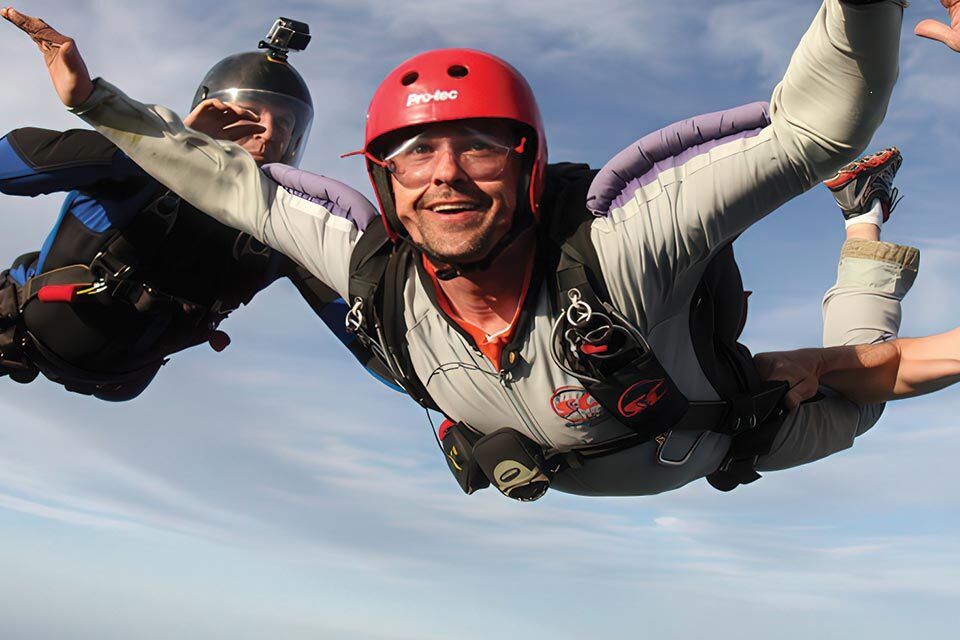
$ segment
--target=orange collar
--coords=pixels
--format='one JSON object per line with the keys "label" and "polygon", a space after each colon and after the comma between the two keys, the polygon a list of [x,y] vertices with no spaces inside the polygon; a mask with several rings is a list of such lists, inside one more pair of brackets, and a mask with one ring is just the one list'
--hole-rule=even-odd
{"label": "orange collar", "polygon": [[512,318],[506,329],[494,335],[489,335],[480,328],[466,320],[456,311],[453,305],[441,287],[436,274],[436,267],[424,256],[422,257],[423,265],[433,284],[437,301],[443,312],[471,337],[477,347],[499,372],[501,357],[503,350],[511,341],[527,296],[534,269],[535,259],[535,253],[531,252],[528,257],[525,268],[523,285],[516,309]]}

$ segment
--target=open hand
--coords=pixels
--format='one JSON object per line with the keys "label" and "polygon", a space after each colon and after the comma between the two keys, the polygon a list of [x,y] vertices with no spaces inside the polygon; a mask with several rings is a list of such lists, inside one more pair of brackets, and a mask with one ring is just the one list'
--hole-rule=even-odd
{"label": "open hand", "polygon": [[208,99],[199,103],[189,115],[184,118],[184,124],[189,127],[216,139],[235,141],[242,138],[262,133],[267,129],[258,123],[260,119],[258,114],[233,103],[225,102],[218,99]]}
{"label": "open hand", "polygon": [[784,405],[789,410],[795,409],[799,404],[815,395],[818,389],[823,366],[822,349],[802,349],[793,351],[759,353],[753,359],[761,376],[764,380],[788,382],[789,390],[784,398]]}
{"label": "open hand", "polygon": [[928,19],[922,21],[915,27],[915,35],[939,41],[954,50],[960,52],[960,0],[941,0],[941,4],[947,11],[950,22],[949,26],[936,20]]}
{"label": "open hand", "polygon": [[85,64],[73,39],[63,35],[51,27],[43,20],[22,14],[10,7],[0,9],[0,15],[26,33],[36,43],[43,54],[45,63],[56,91],[62,102],[69,107],[78,106],[88,98],[93,90],[93,85]]}

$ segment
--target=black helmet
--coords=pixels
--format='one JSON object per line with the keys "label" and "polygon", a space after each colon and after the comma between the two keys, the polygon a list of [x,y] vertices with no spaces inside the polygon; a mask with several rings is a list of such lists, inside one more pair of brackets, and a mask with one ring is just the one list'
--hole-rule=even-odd
{"label": "black helmet", "polygon": [[310,92],[302,77],[286,60],[286,51],[262,42],[269,52],[255,51],[228,56],[213,66],[203,79],[192,101],[191,110],[204,100],[214,98],[252,108],[269,108],[291,114],[293,121],[290,141],[280,161],[295,166],[299,163],[309,134],[314,112]]}

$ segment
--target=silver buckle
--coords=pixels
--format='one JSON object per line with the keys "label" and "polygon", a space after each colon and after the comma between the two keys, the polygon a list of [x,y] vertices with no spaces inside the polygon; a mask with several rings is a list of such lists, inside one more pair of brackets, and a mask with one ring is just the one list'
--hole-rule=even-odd
{"label": "silver buckle", "polygon": [[664,439],[659,445],[657,451],[657,462],[662,465],[670,467],[676,467],[684,465],[689,461],[693,454],[700,444],[703,439],[707,434],[707,431],[702,431],[682,459],[678,460],[672,460],[664,458],[663,453],[666,445],[672,435],[672,430],[669,430]]}

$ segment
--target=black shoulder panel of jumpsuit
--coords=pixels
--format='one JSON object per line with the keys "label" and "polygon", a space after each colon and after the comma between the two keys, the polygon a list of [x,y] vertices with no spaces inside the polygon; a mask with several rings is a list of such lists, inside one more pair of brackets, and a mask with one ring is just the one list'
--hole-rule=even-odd
{"label": "black shoulder panel of jumpsuit", "polygon": [[77,129],[61,132],[45,129],[28,127],[14,130],[7,135],[8,141],[23,161],[33,169],[39,172],[101,163],[111,164],[118,148],[100,134],[94,131]]}

